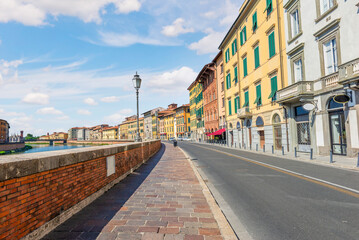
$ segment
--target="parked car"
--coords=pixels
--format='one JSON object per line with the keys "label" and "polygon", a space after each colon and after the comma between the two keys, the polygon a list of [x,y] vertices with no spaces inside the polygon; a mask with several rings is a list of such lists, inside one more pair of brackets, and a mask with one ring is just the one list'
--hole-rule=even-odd
{"label": "parked car", "polygon": [[191,141],[191,139],[186,137],[182,139],[184,140],[182,141]]}
{"label": "parked car", "polygon": [[183,138],[182,137],[178,137],[177,140],[178,141],[183,141]]}
{"label": "parked car", "polygon": [[176,138],[173,137],[169,138],[169,141],[174,141],[175,139]]}

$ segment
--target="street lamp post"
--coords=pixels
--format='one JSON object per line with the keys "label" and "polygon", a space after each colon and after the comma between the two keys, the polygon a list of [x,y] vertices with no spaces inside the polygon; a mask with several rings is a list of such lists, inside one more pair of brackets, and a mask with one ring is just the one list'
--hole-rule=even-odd
{"label": "street lamp post", "polygon": [[140,132],[139,127],[139,90],[141,86],[141,81],[142,81],[140,77],[136,72],[133,79],[132,79],[134,87],[136,90],[137,109],[137,132],[135,140],[135,142],[141,142]]}

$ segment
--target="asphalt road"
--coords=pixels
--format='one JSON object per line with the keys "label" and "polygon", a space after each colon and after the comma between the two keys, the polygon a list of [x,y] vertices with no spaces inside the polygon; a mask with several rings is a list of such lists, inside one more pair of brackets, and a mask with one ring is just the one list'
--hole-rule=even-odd
{"label": "asphalt road", "polygon": [[179,146],[190,156],[202,176],[206,181],[216,200],[240,239],[269,240],[290,240],[295,239],[334,240],[359,239],[359,171],[344,170],[297,161],[280,159],[271,156],[207,145],[184,142],[179,142]]}

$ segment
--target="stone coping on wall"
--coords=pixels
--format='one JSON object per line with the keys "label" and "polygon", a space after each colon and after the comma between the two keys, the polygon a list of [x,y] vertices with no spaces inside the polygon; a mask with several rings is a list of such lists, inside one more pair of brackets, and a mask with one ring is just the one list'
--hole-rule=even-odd
{"label": "stone coping on wall", "polygon": [[148,145],[159,140],[137,143],[131,143],[99,146],[53,151],[34,153],[15,155],[0,156],[0,181],[2,181],[25,176],[50,170],[98,158],[110,156],[122,152]]}

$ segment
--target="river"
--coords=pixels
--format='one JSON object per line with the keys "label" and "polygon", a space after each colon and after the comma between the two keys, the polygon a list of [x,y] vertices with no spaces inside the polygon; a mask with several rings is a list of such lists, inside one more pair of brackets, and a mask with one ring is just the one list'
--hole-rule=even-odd
{"label": "river", "polygon": [[52,151],[69,149],[78,148],[89,147],[92,145],[56,145],[52,146],[39,144],[32,144],[34,145],[28,144],[31,145],[33,148],[24,152],[19,153],[22,154],[39,152]]}

